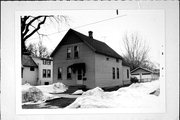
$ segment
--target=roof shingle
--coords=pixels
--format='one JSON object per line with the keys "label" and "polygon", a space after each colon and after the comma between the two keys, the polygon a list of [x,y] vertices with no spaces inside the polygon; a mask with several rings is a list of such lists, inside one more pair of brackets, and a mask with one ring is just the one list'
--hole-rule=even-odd
{"label": "roof shingle", "polygon": [[[105,43],[94,39],[89,37],[90,36],[87,36],[72,29],[70,29],[67,33],[67,34],[69,33],[74,34],[80,38],[83,42],[91,48],[94,52],[108,56],[120,59],[122,59],[122,57],[111,48]],[[54,55],[57,50],[58,46],[60,46],[60,44],[59,44],[56,49],[55,49],[51,55],[52,56]]]}
{"label": "roof shingle", "polygon": [[25,67],[39,67],[37,65],[32,58],[28,55],[22,55],[22,65]]}

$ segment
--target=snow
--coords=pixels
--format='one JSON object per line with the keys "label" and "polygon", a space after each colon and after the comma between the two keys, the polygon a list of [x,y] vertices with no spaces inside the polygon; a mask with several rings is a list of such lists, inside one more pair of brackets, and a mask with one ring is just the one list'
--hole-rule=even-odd
{"label": "snow", "polygon": [[136,108],[143,107],[147,107],[158,106],[159,102],[159,96],[157,95],[149,94],[159,89],[159,82],[158,80],[156,81],[144,83],[137,83],[133,84],[128,87],[121,88],[116,91],[108,92],[103,91],[100,87],[97,87],[93,89],[89,90],[85,92],[73,102],[73,103],[66,107],[67,108],[120,108],[124,107],[129,108],[135,107]]}
{"label": "snow", "polygon": [[78,90],[73,93],[72,94],[74,95],[83,94],[84,91],[82,90]]}
{"label": "snow", "polygon": [[55,83],[51,85],[44,85],[36,86],[32,86],[29,84],[28,83],[24,85],[22,85],[22,103],[25,104],[38,104],[46,101],[47,100],[56,99],[54,98],[59,98],[60,96],[53,94],[50,93],[61,93],[67,90],[69,88],[63,84],[58,82],[59,83]]}

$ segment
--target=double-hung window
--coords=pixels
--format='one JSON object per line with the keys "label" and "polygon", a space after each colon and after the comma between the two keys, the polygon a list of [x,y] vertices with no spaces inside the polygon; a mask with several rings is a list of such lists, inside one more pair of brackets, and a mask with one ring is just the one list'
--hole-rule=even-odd
{"label": "double-hung window", "polygon": [[112,71],[112,78],[115,79],[115,68],[113,66]]}
{"label": "double-hung window", "polygon": [[71,58],[71,48],[69,48],[71,47],[67,48],[67,59]]}
{"label": "double-hung window", "polygon": [[118,67],[116,73],[117,71],[117,79],[119,79],[119,69]]}
{"label": "double-hung window", "polygon": [[74,58],[78,58],[79,56],[79,47],[78,46],[74,46]]}

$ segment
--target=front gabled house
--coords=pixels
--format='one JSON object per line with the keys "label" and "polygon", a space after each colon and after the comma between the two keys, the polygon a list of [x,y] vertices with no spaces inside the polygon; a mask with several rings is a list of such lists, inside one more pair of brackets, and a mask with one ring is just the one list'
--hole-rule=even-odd
{"label": "front gabled house", "polygon": [[88,88],[93,88],[97,86],[101,87],[105,87],[121,85],[130,83],[130,69],[129,67],[122,64],[123,58],[105,43],[94,39],[92,31],[89,31],[89,36],[84,35],[74,30],[70,29],[52,53],[51,56],[53,59],[53,82],[61,82],[68,86],[75,85],[84,85]]}

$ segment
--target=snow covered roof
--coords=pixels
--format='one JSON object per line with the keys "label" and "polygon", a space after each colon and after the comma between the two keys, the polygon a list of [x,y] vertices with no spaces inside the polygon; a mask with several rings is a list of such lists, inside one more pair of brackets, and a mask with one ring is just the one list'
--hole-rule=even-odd
{"label": "snow covered roof", "polygon": [[31,56],[27,55],[22,55],[22,65],[25,67],[38,67],[36,63],[34,61]]}
{"label": "snow covered roof", "polygon": [[140,69],[141,69],[147,72],[152,73],[153,73],[153,71],[145,68],[139,67],[136,68],[130,72],[132,73]]}

